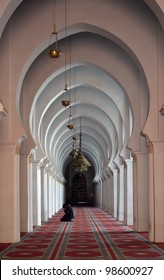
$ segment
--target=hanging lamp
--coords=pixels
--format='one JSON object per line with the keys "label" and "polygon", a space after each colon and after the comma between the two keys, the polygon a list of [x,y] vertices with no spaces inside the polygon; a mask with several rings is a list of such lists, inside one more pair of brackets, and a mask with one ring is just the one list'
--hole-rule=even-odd
{"label": "hanging lamp", "polygon": [[69,121],[67,127],[67,128],[71,130],[74,129],[74,125],[72,119],[71,105],[70,108]]}
{"label": "hanging lamp", "polygon": [[76,123],[74,122],[73,136],[72,137],[73,142],[72,147],[72,151],[70,152],[70,156],[71,156],[75,159],[77,157],[78,153],[77,147],[76,149],[75,146],[78,139],[76,135]]}
{"label": "hanging lamp", "polygon": [[48,53],[51,59],[52,58],[54,61],[62,55],[62,51],[58,48],[58,34],[56,30],[56,26],[54,24],[54,28],[52,33],[51,34],[49,46],[51,44],[52,38],[54,35],[55,37],[55,44],[54,48],[50,49],[49,49]]}
{"label": "hanging lamp", "polygon": [[74,162],[75,172],[76,170],[79,174],[80,173],[84,171],[87,171],[89,166],[91,166],[91,165],[84,155],[83,156],[81,145],[82,147],[82,140],[81,125],[81,117],[80,120],[80,138],[79,149],[78,154]]}
{"label": "hanging lamp", "polygon": [[67,38],[67,5],[66,0],[65,1],[65,74],[64,72],[65,78],[65,87],[63,91],[63,99],[61,101],[62,105],[66,108],[66,107],[70,106],[71,101],[70,103],[70,101],[68,88],[67,81],[67,50],[66,46]]}
{"label": "hanging lamp", "polygon": [[63,98],[61,102],[62,104],[65,108],[69,106],[70,105],[70,101],[68,91],[67,84],[65,84],[65,87],[63,93]]}
{"label": "hanging lamp", "polygon": [[77,149],[75,147],[75,143],[73,140],[73,144],[72,149],[70,153],[70,157],[71,156],[75,159],[77,157],[78,153]]}
{"label": "hanging lamp", "polygon": [[[58,34],[56,29],[55,20],[56,19],[54,19],[53,30],[50,36],[49,45],[49,49],[48,51],[49,57],[53,59],[54,61],[62,55],[62,51],[58,48]],[[54,10],[53,8],[54,14],[54,18],[55,18],[55,0],[54,1]],[[53,42],[55,42],[55,43],[54,47],[50,48],[50,46],[53,46]]]}

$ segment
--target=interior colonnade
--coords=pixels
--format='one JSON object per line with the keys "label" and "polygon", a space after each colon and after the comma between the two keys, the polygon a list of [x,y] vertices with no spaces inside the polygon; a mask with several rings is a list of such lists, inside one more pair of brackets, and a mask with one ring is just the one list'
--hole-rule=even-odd
{"label": "interior colonnade", "polygon": [[[20,167],[21,177],[20,182],[22,182],[20,192],[20,232],[32,232],[35,226],[39,226],[50,218],[61,209],[65,201],[65,186],[62,181],[53,174],[51,170],[51,166],[45,158],[41,159],[37,158],[38,153],[34,150],[28,155],[24,156],[20,155],[20,159],[21,163]],[[27,174],[23,171],[26,170]]]}
{"label": "interior colonnade", "polygon": [[[55,176],[52,171],[52,167],[46,158],[38,158],[38,151],[34,149],[29,155],[20,153],[20,174],[21,172],[20,181],[21,185],[20,194],[20,211],[20,232],[32,232],[35,226],[39,226],[50,218],[61,209],[63,204],[66,200],[65,182]],[[133,158],[125,160],[124,164],[120,165],[115,169],[106,173],[103,178],[94,184],[94,205],[98,207],[126,225],[135,226],[134,219],[134,207],[133,200],[134,202],[133,183]],[[141,214],[143,217],[137,217],[141,224],[140,227],[136,227],[137,231],[148,231],[148,222],[147,211]],[[140,207],[143,207],[142,202],[146,210],[145,201],[140,199]],[[17,232],[18,236],[21,233]]]}
{"label": "interior colonnade", "polygon": [[[148,231],[148,201],[147,197],[148,193],[148,188],[143,188],[137,189],[136,180],[136,174],[135,170],[136,166],[136,158],[131,157],[133,158],[125,160],[123,164],[119,165],[116,169],[113,170],[105,177],[95,186],[95,203],[99,208],[108,213],[113,217],[118,220],[129,226],[133,226],[134,230],[139,232],[144,231]],[[147,186],[147,177],[145,174],[145,180],[144,185]],[[135,194],[138,193],[139,197]],[[142,176],[143,179],[143,173]]]}
{"label": "interior colonnade", "polygon": [[[163,1],[157,0],[82,0],[35,0],[21,1],[5,0],[1,2],[0,17],[0,178],[0,242],[5,243],[16,242],[20,240],[21,232],[28,232],[57,213],[67,198],[66,193],[67,179],[66,172],[73,160],[70,156],[74,146],[79,153],[79,135],[82,130],[82,152],[90,163],[94,174],[92,184],[87,187],[93,189],[94,205],[107,212],[118,220],[128,225],[133,225],[135,232],[148,231],[150,242],[164,242],[164,224],[163,220],[164,206],[164,174],[163,170],[164,162],[164,83],[163,75],[164,71],[164,6]],[[57,43],[63,54],[53,60],[49,55],[49,48],[55,49]],[[65,108],[62,104],[66,92],[69,96],[70,106]],[[50,44],[50,38],[54,33],[54,24],[57,29],[57,36]],[[68,129],[70,118],[75,128],[73,132]],[[71,173],[69,182],[71,187],[71,181],[75,173]]]}
{"label": "interior colonnade", "polygon": [[[107,172],[101,180],[94,184],[94,205],[111,215],[111,216],[129,226],[134,226],[134,229],[139,232],[144,231],[148,231],[148,189],[144,188],[136,189],[136,171],[134,170],[136,167],[136,158],[132,158],[124,161],[124,163],[111,171]],[[66,200],[65,182],[58,178],[52,173],[51,166],[46,159],[35,159],[35,151],[29,155],[27,160],[23,165],[21,160],[21,170],[27,170],[27,180],[24,176],[22,179],[24,188],[21,188],[21,201],[27,201],[26,210],[24,203],[20,209],[21,217],[20,227],[21,232],[32,231],[34,226],[38,226],[50,218],[61,209],[63,204]],[[145,180],[144,185],[147,185],[147,177],[145,174]],[[144,175],[140,173],[141,179]],[[147,153],[144,157],[148,158]],[[141,160],[143,163],[143,154]],[[139,183],[143,185],[143,181]],[[141,172],[145,172],[145,170]]]}

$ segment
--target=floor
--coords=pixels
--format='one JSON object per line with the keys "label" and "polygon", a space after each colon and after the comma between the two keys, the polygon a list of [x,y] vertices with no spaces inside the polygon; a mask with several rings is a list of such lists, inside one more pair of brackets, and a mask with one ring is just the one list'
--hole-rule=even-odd
{"label": "floor", "polygon": [[54,216],[42,225],[42,226],[34,228],[34,231],[30,233],[22,233],[21,241],[13,244],[0,244],[0,259],[3,260],[55,260],[53,259],[62,260],[125,260],[143,260],[164,260],[164,243],[156,244],[148,242],[148,232],[139,233],[134,232],[132,228],[126,226],[98,208],[90,206],[79,206],[74,208],[75,219],[70,222],[59,222],[63,214],[63,210],[61,210]]}

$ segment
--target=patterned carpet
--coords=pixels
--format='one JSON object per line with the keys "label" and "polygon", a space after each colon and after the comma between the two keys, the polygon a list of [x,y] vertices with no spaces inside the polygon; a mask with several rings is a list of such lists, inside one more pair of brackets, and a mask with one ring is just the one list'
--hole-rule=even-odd
{"label": "patterned carpet", "polygon": [[0,260],[44,260],[48,259],[67,260],[117,260],[115,259],[124,260],[136,259],[139,260],[152,260],[164,260],[164,244],[153,244],[148,241],[147,237],[147,233],[138,234],[131,229],[116,220],[106,213],[95,207],[74,207],[75,219],[71,222],[60,223],[60,219],[63,214],[63,211],[59,211],[55,216],[41,226],[34,229],[34,232],[26,234],[22,233],[21,241],[13,244],[0,244]]}

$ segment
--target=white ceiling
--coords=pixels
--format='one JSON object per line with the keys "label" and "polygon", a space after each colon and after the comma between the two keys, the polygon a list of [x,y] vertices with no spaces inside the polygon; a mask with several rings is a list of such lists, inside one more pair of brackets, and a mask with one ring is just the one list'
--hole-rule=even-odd
{"label": "white ceiling", "polygon": [[[16,93],[17,109],[24,129],[28,139],[33,139],[37,147],[50,162],[57,174],[62,177],[66,166],[70,161],[70,152],[72,148],[72,131],[68,130],[67,126],[69,118],[69,109],[62,107],[63,92],[66,77],[71,103],[72,117],[76,125],[75,134],[79,137],[81,118],[82,142],[82,149],[84,153],[92,163],[95,171],[95,178],[100,178],[105,170],[112,168],[123,158],[129,158],[130,154],[127,147],[130,140],[137,149],[140,145],[140,141],[135,135],[139,135],[146,120],[149,104],[149,98],[144,70],[144,62],[142,65],[142,47],[145,42],[141,40],[149,33],[148,24],[153,23],[155,19],[149,8],[154,9],[154,13],[159,16],[159,21],[162,21],[161,12],[162,7],[155,1],[136,1],[76,0],[69,0],[67,4],[67,26],[65,26],[65,0],[55,2],[55,17],[59,40],[58,42],[59,48],[63,51],[63,55],[54,62],[48,55],[48,47],[54,19],[53,9],[54,1],[29,1],[10,1],[1,18],[1,28],[7,24],[7,19],[11,18],[9,22],[11,41],[15,54],[12,63],[17,63],[19,69],[16,81]],[[145,30],[141,29],[145,21]],[[149,7],[143,2],[148,2]]]}

